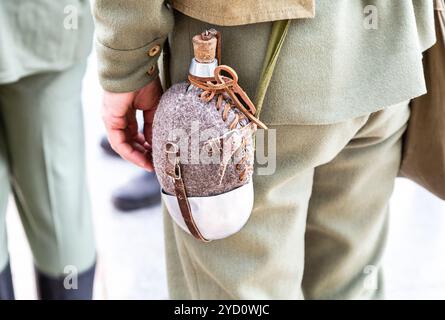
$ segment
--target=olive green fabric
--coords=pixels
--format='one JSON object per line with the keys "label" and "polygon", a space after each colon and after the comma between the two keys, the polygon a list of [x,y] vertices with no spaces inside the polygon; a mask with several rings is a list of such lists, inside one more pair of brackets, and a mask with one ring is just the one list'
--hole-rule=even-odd
{"label": "olive green fabric", "polygon": [[27,75],[56,70],[63,70],[85,59],[90,52],[92,43],[93,23],[90,11],[89,0],[1,0],[0,5],[0,83],[12,83]]}
{"label": "olive green fabric", "polygon": [[145,85],[158,76],[158,70],[151,74],[147,72],[152,66],[156,66],[160,53],[154,56],[148,54],[151,48],[158,45],[162,46],[174,24],[172,13],[166,6],[164,0],[138,0],[134,1],[120,0],[93,0],[93,12],[96,28],[96,47],[98,58],[98,68],[101,84],[106,90],[114,92],[126,92],[138,89]]}
{"label": "olive green fabric", "polygon": [[202,21],[219,25],[231,26],[258,23],[261,22],[290,19],[309,18],[314,17],[315,11],[315,0],[245,0],[241,1],[237,0],[208,0],[204,1],[200,0],[168,0],[172,7],[186,15]]}
{"label": "olive green fabric", "polygon": [[[378,8],[379,26],[377,30],[368,30],[363,27],[365,1],[317,1],[316,18],[292,21],[280,53],[262,109],[261,118],[268,125],[301,124],[326,124],[339,122],[380,110],[386,106],[413,98],[426,92],[421,52],[436,42],[432,1],[406,1],[400,2],[374,1]],[[239,75],[241,85],[251,97],[255,96],[261,74],[273,23],[261,23],[236,27],[217,27],[222,35],[222,63],[232,66]],[[193,56],[191,37],[206,28],[216,27],[175,12],[175,29],[171,36],[171,78],[173,84],[186,79],[189,63]]]}
{"label": "olive green fabric", "polygon": [[[386,106],[421,95],[426,92],[421,59],[421,53],[435,42],[433,7],[432,0],[414,0],[396,1],[376,0],[372,1],[358,0],[318,0],[316,4],[316,14],[314,19],[297,19],[292,21],[276,67],[271,86],[265,99],[262,115],[267,124],[323,124],[339,122],[379,110]],[[215,26],[186,16],[176,11],[169,12],[161,0],[153,1],[133,1],[130,6],[119,5],[122,1],[95,1],[94,5],[96,18],[100,77],[105,90],[120,92],[134,90],[150,82],[156,76],[145,73],[158,57],[150,57],[146,54],[148,49],[164,40],[169,30],[173,29],[170,39],[171,49],[171,77],[173,83],[185,80],[192,55],[191,37],[206,28],[215,27],[222,32],[222,63],[233,66],[240,76],[240,82],[251,97],[255,95],[272,26],[270,22],[231,27]],[[369,5],[373,5],[377,29],[364,28],[368,14],[363,11]]]}
{"label": "olive green fabric", "polygon": [[156,66],[159,54],[153,57],[147,54],[151,48],[158,45],[163,46],[168,34],[172,30],[174,23],[172,11],[167,6],[167,2],[171,2],[172,6],[194,17],[220,24],[231,25],[237,25],[262,21],[271,21],[279,19],[304,18],[314,17],[314,0],[281,0],[272,2],[268,0],[230,1],[208,1],[182,0],[176,1],[154,0],[138,0],[129,2],[125,0],[93,0],[93,11],[95,19],[97,37],[96,48],[98,55],[98,65],[101,85],[108,91],[117,92],[126,92],[135,90],[147,84],[158,76],[158,70],[151,74],[147,72],[152,66]]}
{"label": "olive green fabric", "polygon": [[291,20],[280,20],[273,22],[272,28],[268,42],[268,45],[264,60],[263,66],[255,96],[255,100],[256,111],[255,116],[259,119],[261,114],[263,103],[273,75],[275,67],[280,55],[281,49],[286,39],[287,34],[290,26]]}
{"label": "olive green fabric", "polygon": [[9,194],[13,192],[18,209],[38,270],[46,274],[56,276],[63,275],[65,266],[74,265],[80,273],[93,265],[95,258],[95,249],[85,173],[83,123],[80,95],[82,79],[86,62],[60,72],[50,72],[26,77],[14,83],[0,85],[0,271],[7,263],[8,257],[5,220],[6,206]]}
{"label": "olive green fabric", "polygon": [[272,127],[276,132],[276,172],[272,175],[254,175],[255,204],[251,217],[244,228],[238,233],[226,239],[205,243],[196,240],[177,226],[164,211],[169,291],[172,299],[344,299],[383,298],[383,287],[380,263],[388,229],[388,203],[399,167],[401,155],[401,140],[409,115],[408,103],[404,102],[377,112],[343,122],[329,125],[281,125]]}

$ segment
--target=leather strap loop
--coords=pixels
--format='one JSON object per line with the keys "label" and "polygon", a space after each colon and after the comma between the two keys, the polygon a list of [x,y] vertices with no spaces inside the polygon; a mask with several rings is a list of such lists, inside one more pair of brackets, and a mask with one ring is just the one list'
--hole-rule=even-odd
{"label": "leather strap loop", "polygon": [[[214,79],[209,81],[207,78],[201,78],[191,75],[188,78],[191,84],[203,90],[207,101],[210,101],[216,95],[222,93],[229,95],[235,106],[252,122],[256,124],[259,128],[267,129],[267,126],[256,117],[255,116],[256,110],[255,106],[246,93],[238,83],[238,76],[234,69],[225,65],[216,66],[214,73]],[[228,76],[222,75],[224,71]]]}
{"label": "leather strap loop", "polygon": [[174,157],[174,161],[173,170],[166,173],[173,178],[173,182],[175,191],[175,195],[184,221],[188,229],[193,236],[197,239],[204,242],[210,242],[201,233],[193,217],[184,182],[182,178],[181,169],[179,148],[176,144],[169,142],[166,146],[166,153],[169,160],[171,160],[172,155]]}

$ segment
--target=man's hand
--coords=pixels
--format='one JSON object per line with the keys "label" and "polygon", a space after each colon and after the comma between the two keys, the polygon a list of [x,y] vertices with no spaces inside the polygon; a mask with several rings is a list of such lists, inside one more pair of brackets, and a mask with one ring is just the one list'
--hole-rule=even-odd
{"label": "man's hand", "polygon": [[[162,94],[162,87],[159,78],[158,78],[135,92],[121,93],[104,92],[102,108],[102,116],[106,128],[109,141],[113,149],[123,158],[149,171],[153,171],[153,166],[151,158],[151,148],[152,128],[153,118],[160,98]],[[136,115],[136,110],[142,110],[144,121],[144,134],[139,133]]]}

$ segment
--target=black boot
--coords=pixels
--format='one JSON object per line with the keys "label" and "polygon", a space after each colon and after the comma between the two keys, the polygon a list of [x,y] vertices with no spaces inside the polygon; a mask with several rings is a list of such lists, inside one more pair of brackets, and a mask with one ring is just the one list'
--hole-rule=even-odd
{"label": "black boot", "polygon": [[160,203],[161,199],[160,190],[160,186],[155,173],[153,172],[145,172],[131,180],[125,185],[115,190],[112,196],[112,202],[117,209],[124,211],[129,211],[151,206]]}
{"label": "black boot", "polygon": [[8,264],[0,273],[0,300],[13,300],[15,299],[14,294],[11,271],[9,263]]}
{"label": "black boot", "polygon": [[[36,269],[37,291],[38,298],[41,300],[92,300],[94,278],[95,272],[95,265],[88,270],[77,275],[77,288],[65,288],[65,276],[55,277],[46,275]],[[73,282],[68,283],[73,285]]]}

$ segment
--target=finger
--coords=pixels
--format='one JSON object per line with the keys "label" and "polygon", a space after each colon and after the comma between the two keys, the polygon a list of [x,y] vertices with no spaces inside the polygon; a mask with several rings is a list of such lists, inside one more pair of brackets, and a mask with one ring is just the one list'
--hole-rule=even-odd
{"label": "finger", "polygon": [[141,152],[145,152],[147,150],[146,147],[147,143],[144,135],[141,133],[139,131],[136,114],[136,110],[132,109],[135,111],[127,113],[127,117],[128,125],[126,130],[127,136],[127,140],[132,144],[134,148]]}
{"label": "finger", "polygon": [[102,117],[103,117],[103,121],[107,129],[118,130],[123,130],[127,128],[128,122],[126,118],[126,116],[114,116],[108,113],[104,113]]}
{"label": "finger", "polygon": [[136,93],[130,93],[122,94],[105,92],[102,107],[102,115],[105,125],[110,143],[112,147],[122,158],[148,170],[152,170],[152,166],[146,155],[147,152],[144,146],[145,142],[140,137],[137,127],[136,112],[132,105]]}
{"label": "finger", "polygon": [[135,132],[131,132],[128,128],[126,131],[125,129],[126,137],[126,142],[128,142],[135,149],[139,152],[144,153],[146,152],[144,145],[146,143],[145,138],[142,134],[137,131]]}
{"label": "finger", "polygon": [[143,146],[145,150],[145,146],[148,145],[146,141],[145,137],[142,133],[138,132],[134,140],[139,144]]}
{"label": "finger", "polygon": [[130,143],[127,141],[127,137],[124,131],[120,130],[111,129],[107,131],[110,143],[113,149],[124,159],[140,167],[152,171],[152,166],[146,155],[146,150],[139,143],[139,147],[136,147],[137,144]]}
{"label": "finger", "polygon": [[152,127],[153,125],[154,115],[156,111],[156,109],[151,109],[143,112],[144,124],[144,133],[145,139],[150,146],[152,145]]}
{"label": "finger", "polygon": [[141,153],[146,154],[146,150],[147,151],[142,144],[136,143],[138,142],[134,142],[131,144],[136,151]]}
{"label": "finger", "polygon": [[127,123],[128,121],[127,129],[132,139],[137,139],[139,132],[138,124],[136,115],[136,111],[132,106],[127,114]]}
{"label": "finger", "polygon": [[145,142],[144,147],[147,151],[147,156],[149,160],[149,162],[153,167],[152,152],[152,130],[153,120],[156,109],[151,109],[143,112],[144,122],[144,136]]}

